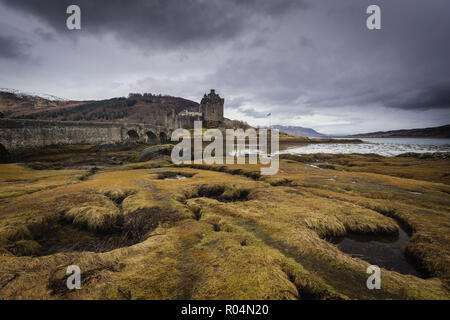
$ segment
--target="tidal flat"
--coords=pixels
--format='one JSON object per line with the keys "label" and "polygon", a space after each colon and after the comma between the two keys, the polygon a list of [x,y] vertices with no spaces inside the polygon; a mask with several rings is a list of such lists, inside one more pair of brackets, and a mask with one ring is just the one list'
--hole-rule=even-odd
{"label": "tidal flat", "polygon": [[[166,154],[144,162],[137,162],[137,150],[117,151],[100,151],[92,147],[73,147],[30,156],[25,163],[0,164],[0,299],[450,299],[450,159],[446,157],[387,157],[372,155],[281,155],[279,174],[261,177],[258,165],[173,165]],[[414,272],[389,266],[381,269],[381,290],[369,290],[366,285],[368,266],[372,264],[370,248],[364,247],[364,255],[348,253],[333,239],[348,239],[363,242],[403,241],[391,255],[402,255]],[[81,268],[81,290],[68,290],[66,286],[66,268],[74,264]]]}

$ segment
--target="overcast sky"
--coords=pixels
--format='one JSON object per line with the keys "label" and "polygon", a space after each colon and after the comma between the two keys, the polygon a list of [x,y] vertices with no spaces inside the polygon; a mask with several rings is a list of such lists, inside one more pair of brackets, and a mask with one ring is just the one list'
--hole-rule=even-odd
{"label": "overcast sky", "polygon": [[[96,99],[125,96],[130,92],[162,93],[199,101],[204,93],[213,87],[225,100],[225,117],[244,120],[254,125],[268,125],[267,113],[272,112],[272,124],[305,126],[329,134],[340,134],[443,125],[450,122],[450,1],[446,0],[246,0],[129,0],[125,1],[59,0],[0,0],[0,87],[51,94],[70,99]],[[381,30],[368,30],[366,26],[366,9],[371,3],[381,6]],[[81,30],[66,29],[66,7],[77,3],[81,8]]]}

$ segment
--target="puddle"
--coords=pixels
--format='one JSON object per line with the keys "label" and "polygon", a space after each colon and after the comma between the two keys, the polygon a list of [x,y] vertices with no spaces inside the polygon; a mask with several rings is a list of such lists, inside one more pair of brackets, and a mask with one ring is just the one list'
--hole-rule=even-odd
{"label": "puddle", "polygon": [[335,244],[341,251],[353,257],[362,259],[374,265],[404,274],[408,274],[423,278],[427,278],[426,274],[417,269],[409,258],[405,254],[405,249],[409,239],[408,235],[400,226],[398,236],[378,236],[356,235],[350,235],[343,238],[333,239],[331,242]]}
{"label": "puddle", "polygon": [[162,179],[165,180],[172,180],[185,179],[188,177],[181,175],[176,174],[178,175],[176,175],[173,177],[169,177]]}
{"label": "puddle", "polygon": [[412,191],[407,191],[408,193],[416,195],[421,195],[424,193]]}
{"label": "puddle", "polygon": [[190,178],[196,174],[184,172],[166,171],[163,172],[158,172],[157,174],[157,178],[161,180],[178,180],[183,179]]}

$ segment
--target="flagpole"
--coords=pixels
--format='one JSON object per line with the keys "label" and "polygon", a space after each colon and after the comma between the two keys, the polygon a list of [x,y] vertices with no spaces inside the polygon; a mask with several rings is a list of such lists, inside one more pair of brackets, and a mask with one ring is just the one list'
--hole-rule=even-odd
{"label": "flagpole", "polygon": [[269,117],[269,128],[271,131],[271,116],[272,116],[271,112],[267,114],[267,117]]}

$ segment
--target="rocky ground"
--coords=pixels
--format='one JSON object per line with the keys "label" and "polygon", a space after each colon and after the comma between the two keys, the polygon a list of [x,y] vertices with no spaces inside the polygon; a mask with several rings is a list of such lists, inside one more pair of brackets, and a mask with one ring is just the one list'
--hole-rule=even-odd
{"label": "rocky ground", "polygon": [[[354,155],[338,155],[282,156],[278,175],[261,177],[258,166],[241,165],[213,166],[174,166],[167,155],[154,153],[146,159],[141,159],[142,148],[119,151],[80,146],[40,153],[29,157],[25,163],[0,164],[0,298],[5,299],[450,299],[450,274],[449,159],[445,157],[387,157]],[[341,252],[329,239],[350,234],[368,235],[396,235],[399,231],[399,222],[411,235],[404,254],[424,273],[423,278],[382,269],[381,290],[369,290],[366,286],[368,262]],[[66,285],[66,267],[74,263],[82,270],[81,290],[67,290]]]}

